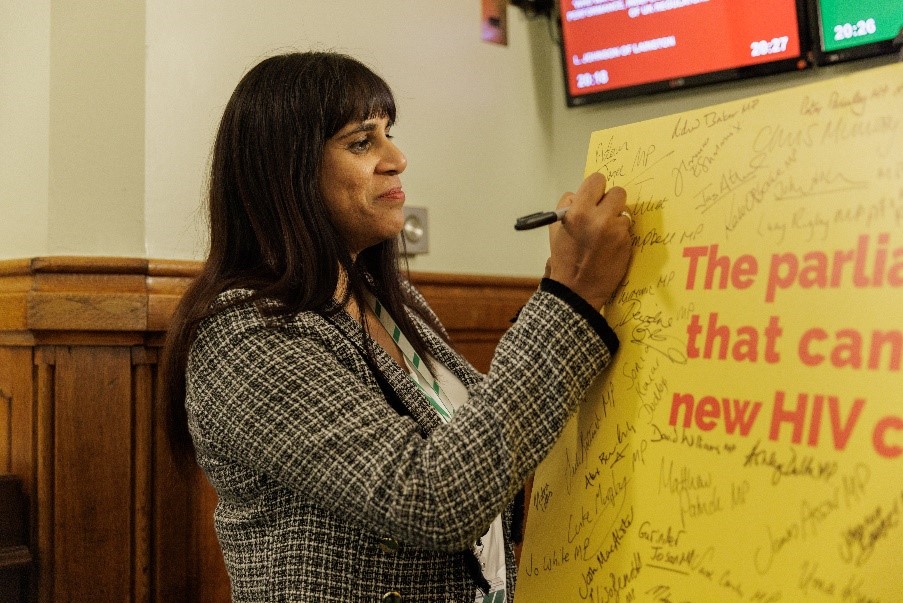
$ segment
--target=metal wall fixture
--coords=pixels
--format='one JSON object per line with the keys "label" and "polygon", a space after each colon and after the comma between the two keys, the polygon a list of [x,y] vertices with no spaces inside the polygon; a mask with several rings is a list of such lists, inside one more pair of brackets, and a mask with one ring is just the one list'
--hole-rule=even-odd
{"label": "metal wall fixture", "polygon": [[423,207],[414,207],[404,206],[403,208],[405,217],[403,229],[399,237],[399,243],[405,255],[415,255],[428,253],[428,216],[427,209]]}

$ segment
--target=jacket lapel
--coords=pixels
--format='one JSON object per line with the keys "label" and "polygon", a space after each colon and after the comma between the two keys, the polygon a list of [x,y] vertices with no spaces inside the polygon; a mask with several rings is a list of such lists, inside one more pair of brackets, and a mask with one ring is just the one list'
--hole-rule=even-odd
{"label": "jacket lapel", "polygon": [[[429,433],[442,422],[427,400],[407,374],[378,344],[369,340],[376,362],[376,368],[380,371],[406,408],[425,434]],[[345,337],[352,342],[361,354],[365,354],[365,341],[369,339],[360,324],[343,311],[340,311],[329,319]]]}

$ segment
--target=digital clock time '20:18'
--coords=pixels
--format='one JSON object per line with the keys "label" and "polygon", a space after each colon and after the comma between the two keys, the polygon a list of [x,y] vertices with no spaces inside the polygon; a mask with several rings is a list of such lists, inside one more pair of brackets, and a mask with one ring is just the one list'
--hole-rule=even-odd
{"label": "digital clock time '20:18'", "polygon": [[875,42],[893,39],[900,31],[903,26],[903,0],[819,0],[819,11],[822,43],[823,51],[829,52]]}

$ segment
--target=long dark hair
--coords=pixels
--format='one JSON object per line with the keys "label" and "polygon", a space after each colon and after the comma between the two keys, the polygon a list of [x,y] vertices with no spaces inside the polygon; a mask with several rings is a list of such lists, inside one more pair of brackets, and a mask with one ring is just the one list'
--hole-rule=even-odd
{"label": "long dark hair", "polygon": [[333,224],[320,189],[319,176],[326,142],[349,122],[384,116],[394,124],[397,109],[390,88],[379,76],[354,58],[335,53],[309,52],[272,56],[255,65],[239,82],[224,111],[213,148],[209,187],[209,253],[197,278],[189,285],[171,321],[161,361],[159,394],[170,446],[178,461],[193,459],[194,450],[188,429],[185,402],[187,357],[200,321],[210,314],[213,300],[224,290],[241,287],[255,291],[254,298],[276,300],[279,311],[288,314],[304,311],[328,312],[342,272],[347,276],[345,304],[353,297],[362,309],[365,291],[370,289],[387,308],[422,357],[426,345],[403,309],[410,306],[431,324],[430,314],[417,305],[404,286],[396,240],[385,241],[361,252],[354,259]]}

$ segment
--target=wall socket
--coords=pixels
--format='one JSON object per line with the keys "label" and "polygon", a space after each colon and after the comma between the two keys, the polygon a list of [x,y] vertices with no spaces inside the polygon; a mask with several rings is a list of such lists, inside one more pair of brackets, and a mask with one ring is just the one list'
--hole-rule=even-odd
{"label": "wall socket", "polygon": [[405,219],[403,229],[399,237],[399,242],[400,248],[404,254],[409,256],[428,253],[428,244],[429,240],[428,233],[428,213],[426,207],[414,207],[404,206],[403,209]]}

